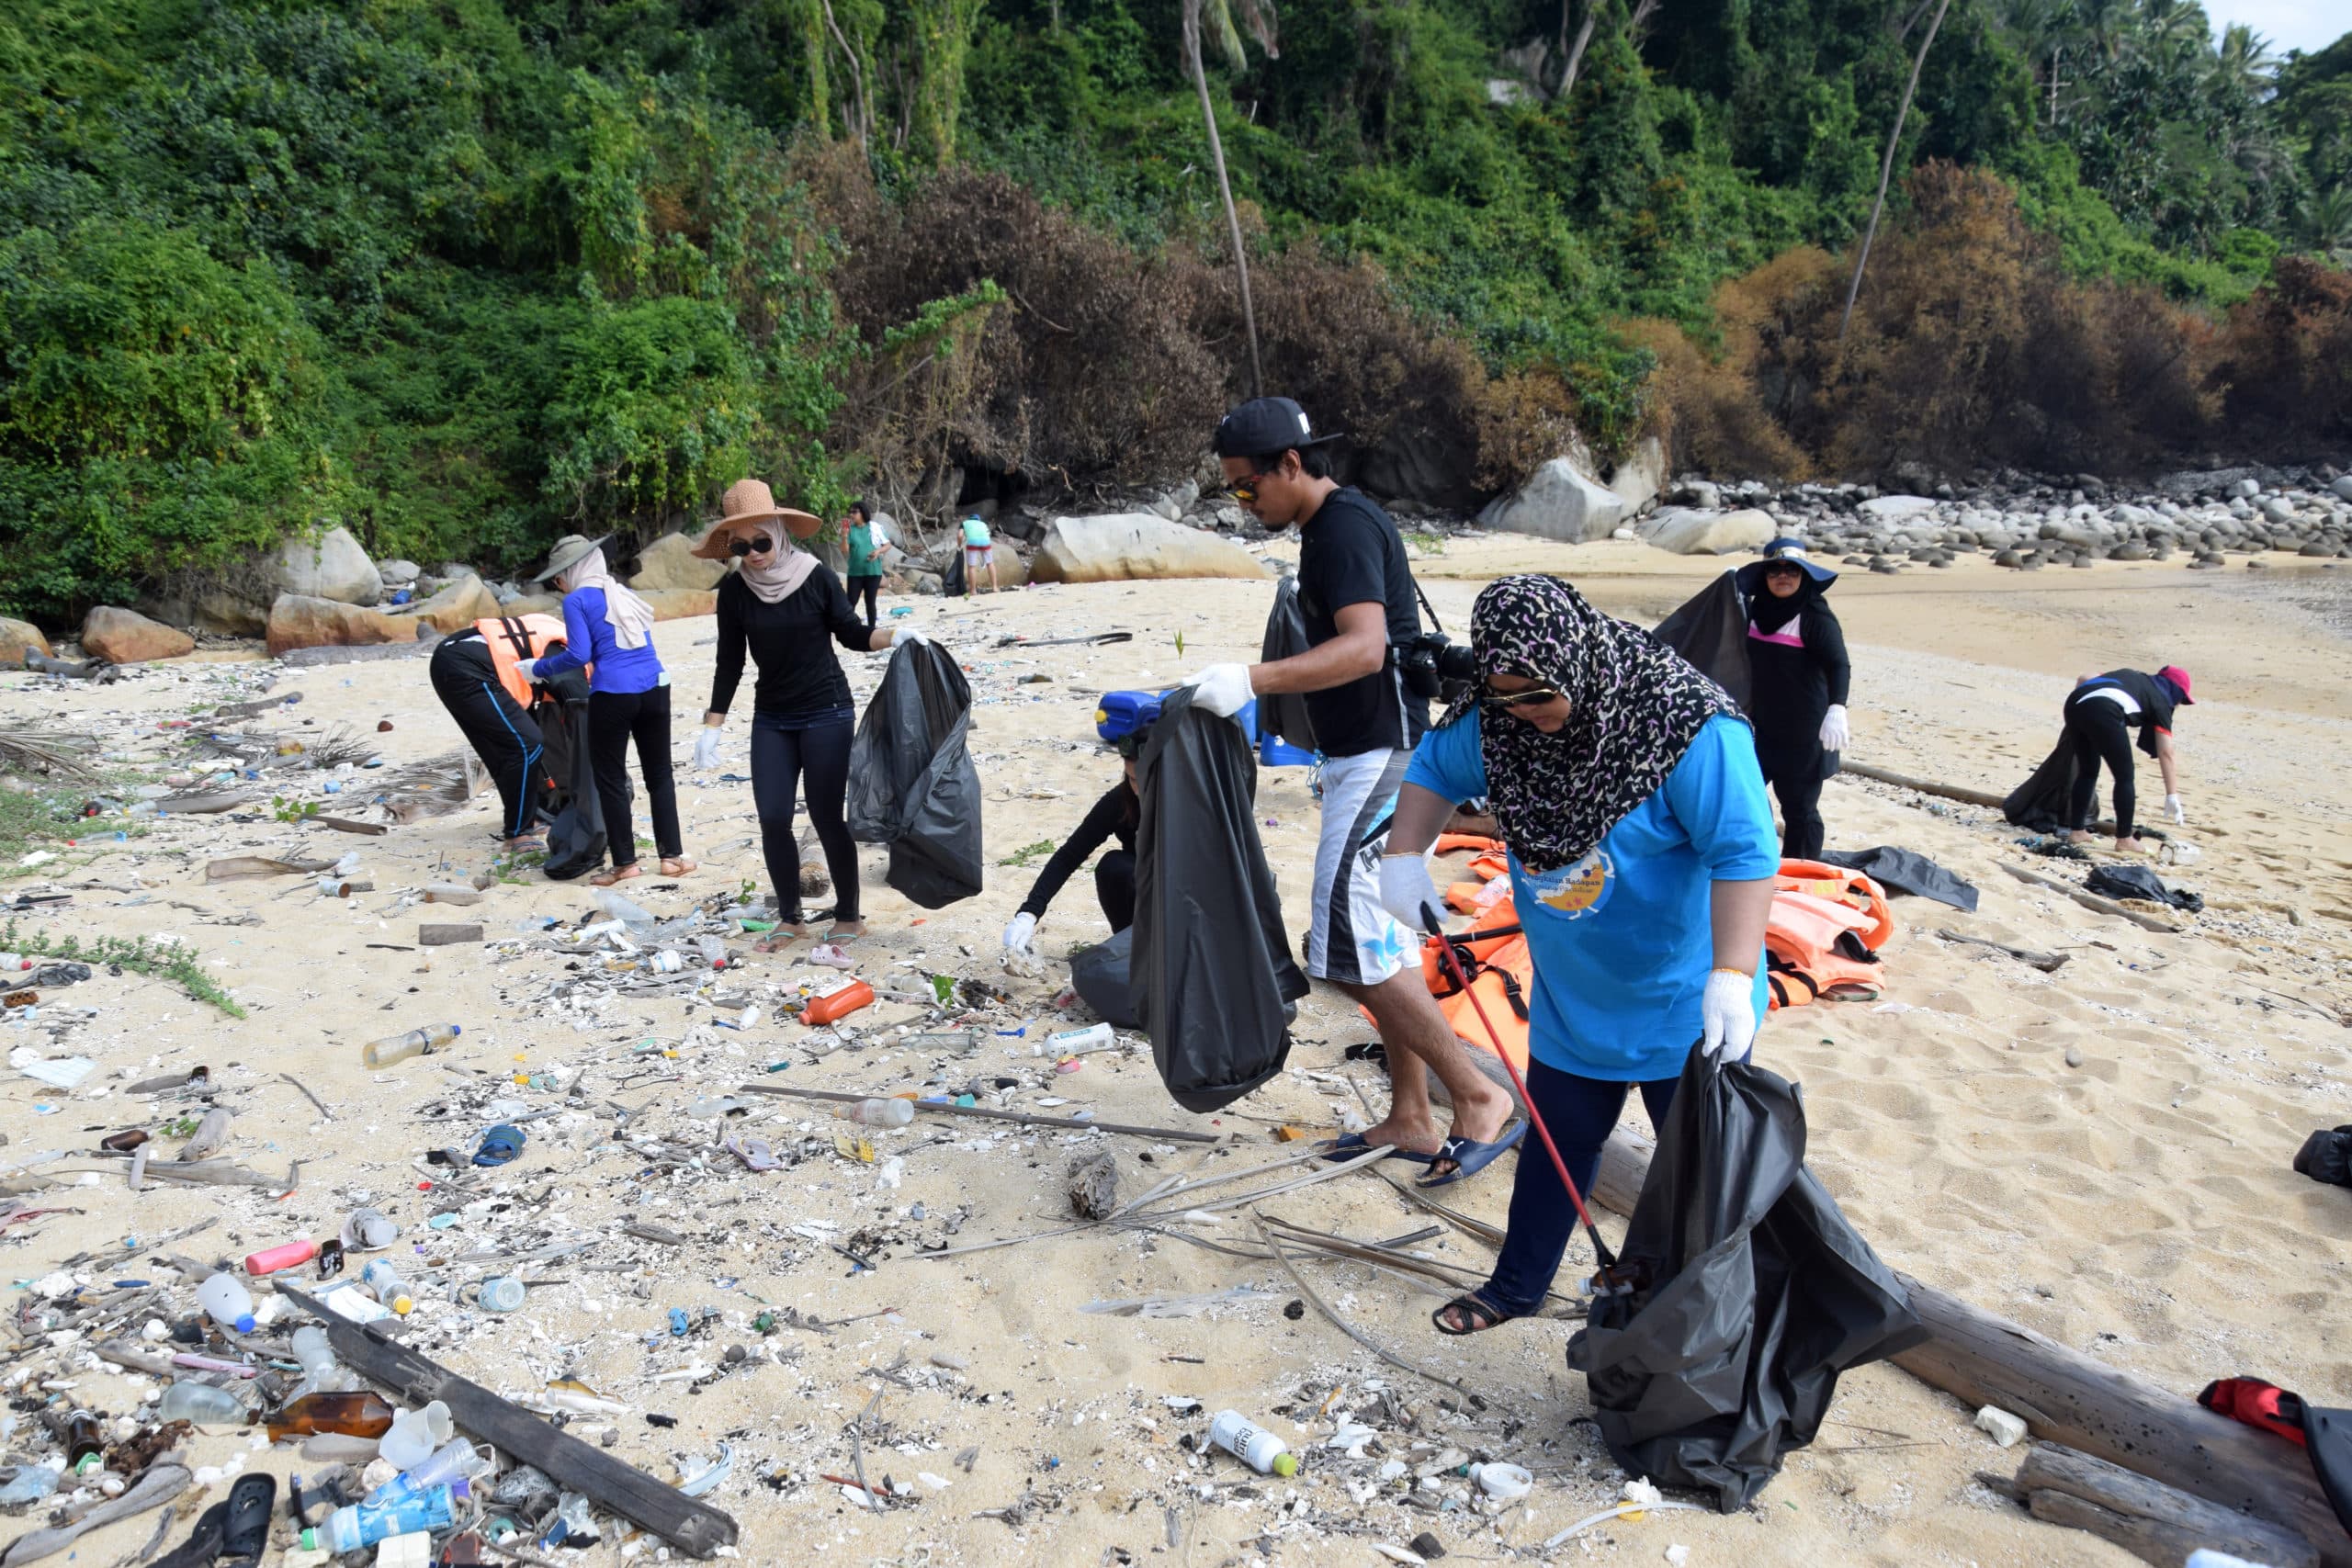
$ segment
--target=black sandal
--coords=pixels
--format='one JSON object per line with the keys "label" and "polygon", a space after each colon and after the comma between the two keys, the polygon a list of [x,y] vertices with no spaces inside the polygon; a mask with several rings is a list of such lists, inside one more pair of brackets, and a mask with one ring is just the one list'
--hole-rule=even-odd
{"label": "black sandal", "polygon": [[[1498,1309],[1476,1292],[1453,1298],[1431,1314],[1432,1324],[1441,1334],[1450,1337],[1464,1337],[1499,1326],[1523,1314]],[[1453,1326],[1446,1321],[1448,1314],[1457,1312],[1467,1326]]]}

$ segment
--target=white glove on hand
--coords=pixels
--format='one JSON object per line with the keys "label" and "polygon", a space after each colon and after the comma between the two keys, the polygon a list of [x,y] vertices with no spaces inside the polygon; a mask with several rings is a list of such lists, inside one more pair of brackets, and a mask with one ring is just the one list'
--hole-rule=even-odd
{"label": "white glove on hand", "polygon": [[1819,742],[1824,750],[1830,752],[1843,752],[1849,739],[1849,728],[1846,706],[1842,705],[1832,705],[1827,708],[1819,731]]}
{"label": "white glove on hand", "polygon": [[1421,908],[1425,903],[1442,918],[1446,908],[1429,872],[1426,856],[1400,853],[1383,857],[1379,863],[1379,887],[1382,905],[1393,917],[1417,935],[1426,934]]}
{"label": "white glove on hand", "polygon": [[697,736],[693,748],[694,767],[700,772],[712,772],[718,764],[718,752],[721,726],[706,725]]}
{"label": "white glove on hand", "polygon": [[1739,1060],[1750,1052],[1757,1028],[1752,977],[1731,970],[1717,969],[1709,976],[1702,997],[1702,1047],[1717,1063]]}
{"label": "white glove on hand", "polygon": [[518,674],[527,682],[537,683],[540,679],[537,670],[539,660],[536,659],[526,659],[517,661],[515,668]]}
{"label": "white glove on hand", "polygon": [[1189,682],[1194,687],[1193,705],[1219,716],[1233,718],[1254,698],[1249,666],[1238,663],[1222,663],[1207,667]]}
{"label": "white glove on hand", "polygon": [[2185,806],[2180,795],[2177,794],[2168,794],[2165,796],[2164,807],[2166,820],[2175,825],[2185,824],[2186,818]]}
{"label": "white glove on hand", "polygon": [[930,639],[921,629],[910,626],[904,626],[894,628],[890,646],[894,649],[907,645],[927,643]]}
{"label": "white glove on hand", "polygon": [[1026,954],[1030,953],[1037,920],[1035,915],[1023,911],[1017,914],[1003,931],[1002,944],[1007,951]]}

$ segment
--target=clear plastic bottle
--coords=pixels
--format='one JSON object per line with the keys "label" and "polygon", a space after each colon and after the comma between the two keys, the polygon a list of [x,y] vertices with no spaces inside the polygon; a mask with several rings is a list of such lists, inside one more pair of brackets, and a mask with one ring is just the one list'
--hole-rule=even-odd
{"label": "clear plastic bottle", "polygon": [[491,1279],[482,1282],[477,1298],[479,1305],[484,1310],[500,1313],[514,1311],[523,1306],[526,1294],[525,1284],[519,1278],[508,1276]]}
{"label": "clear plastic bottle", "polygon": [[376,1258],[369,1261],[362,1270],[362,1280],[383,1306],[399,1315],[405,1315],[413,1309],[413,1300],[393,1264],[389,1259]]}
{"label": "clear plastic bottle", "polygon": [[1238,1413],[1229,1410],[1219,1413],[1213,1420],[1208,1439],[1260,1472],[1288,1476],[1296,1474],[1298,1461],[1280,1438],[1251,1424]]}
{"label": "clear plastic bottle", "polygon": [[224,1272],[211,1275],[198,1287],[198,1297],[200,1307],[220,1327],[243,1334],[253,1332],[255,1323],[253,1299],[243,1285],[232,1276]]}
{"label": "clear plastic bottle", "polygon": [[900,1099],[868,1098],[854,1104],[842,1106],[835,1112],[839,1117],[863,1126],[880,1128],[899,1128],[910,1125],[915,1118],[915,1107],[911,1101]]}
{"label": "clear plastic bottle", "polygon": [[454,1438],[422,1462],[400,1474],[363,1498],[362,1506],[382,1506],[426,1493],[435,1487],[461,1480],[469,1481],[487,1470],[490,1462],[467,1438]]}
{"label": "clear plastic bottle", "polygon": [[339,1366],[325,1330],[314,1325],[307,1325],[295,1330],[292,1338],[292,1352],[305,1372],[305,1392],[350,1392],[357,1386],[351,1370]]}
{"label": "clear plastic bottle", "polygon": [[432,1052],[458,1038],[462,1032],[462,1026],[456,1024],[438,1024],[373,1041],[363,1046],[363,1065],[371,1069],[382,1068],[416,1055]]}
{"label": "clear plastic bottle", "polygon": [[594,891],[594,899],[608,918],[618,920],[634,934],[650,929],[657,923],[651,912],[608,888],[598,888]]}
{"label": "clear plastic bottle", "polygon": [[174,1382],[163,1395],[159,1412],[161,1420],[167,1422],[185,1419],[199,1425],[243,1423],[250,1415],[245,1405],[234,1394],[216,1386],[187,1380]]}
{"label": "clear plastic bottle", "polygon": [[446,1529],[457,1521],[459,1502],[470,1494],[467,1482],[459,1480],[386,1506],[374,1506],[364,1503],[337,1509],[323,1528],[315,1532],[316,1541],[304,1540],[305,1547],[321,1547],[336,1555],[359,1551],[394,1535]]}

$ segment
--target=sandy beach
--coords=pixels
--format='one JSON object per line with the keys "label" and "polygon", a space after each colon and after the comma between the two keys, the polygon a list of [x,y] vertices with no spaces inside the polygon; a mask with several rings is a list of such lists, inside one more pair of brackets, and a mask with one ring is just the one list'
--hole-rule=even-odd
{"label": "sandy beach", "polygon": [[[924,1010],[888,1000],[859,1015],[860,1043],[818,1058],[775,1004],[829,972],[756,955],[696,995],[616,995],[602,960],[514,936],[533,917],[573,925],[594,909],[588,887],[523,874],[461,911],[404,901],[403,892],[491,866],[496,796],[370,839],[272,818],[176,818],[9,871],[0,894],[71,893],[21,930],[165,938],[194,947],[251,1016],[234,1021],[163,981],[101,972],[0,1031],[12,1052],[93,1058],[96,1072],[63,1093],[11,1070],[0,1083],[0,1168],[54,1148],[75,1152],[14,1187],[45,1214],[5,1230],[7,1278],[174,1280],[153,1239],[215,1221],[160,1251],[207,1263],[337,1226],[364,1202],[401,1222],[394,1257],[420,1288],[409,1343],[510,1398],[573,1377],[628,1410],[571,1422],[664,1482],[734,1455],[710,1501],[736,1517],[748,1562],[1363,1564],[1430,1531],[1453,1562],[1518,1555],[1614,1501],[1624,1480],[1594,1437],[1557,1321],[1442,1340],[1427,1319],[1447,1292],[1389,1269],[1300,1257],[1313,1289],[1365,1337],[1477,1394],[1483,1408],[1351,1343],[1262,1258],[1247,1207],[1151,1229],[1084,1227],[989,1251],[960,1248],[1071,1226],[1062,1175],[1074,1154],[1112,1151],[1123,1197],[1279,1161],[1386,1092],[1344,1049],[1374,1034],[1335,991],[1307,999],[1284,1075],[1216,1118],[1177,1110],[1141,1045],[1057,1066],[1038,1043],[1062,1027],[1068,953],[1107,935],[1081,874],[1039,929],[1043,979],[1005,975],[998,941],[1035,873],[1003,862],[1068,833],[1119,769],[1091,726],[1102,690],[1175,682],[1212,660],[1256,656],[1272,581],[1047,586],[971,600],[893,600],[971,671],[990,880],[978,898],[926,912],[881,886],[884,852],[868,848],[859,975],[904,991],[935,974],[987,980],[1011,993],[969,1055],[907,1049],[890,1032]],[[1976,915],[1903,898],[1883,998],[1774,1014],[1757,1058],[1804,1087],[1811,1166],[1891,1266],[2187,1397],[2213,1377],[2259,1375],[2325,1404],[2352,1404],[2352,1196],[2289,1169],[2306,1134],[2352,1119],[2352,576],[2312,562],[2203,573],[2155,562],[2021,575],[1968,557],[1949,570],[1844,573],[1831,595],[1854,653],[1853,760],[2006,793],[2055,742],[2062,698],[2078,673],[2179,662],[2198,682],[2177,734],[2196,865],[2162,871],[2207,900],[2177,936],[2154,933],[2011,879],[2002,863],[2041,867],[1996,813],[1847,776],[1824,793],[1831,847],[1914,849],[1980,888]],[[1551,1559],[1724,1564],[2128,1564],[2120,1549],[2035,1521],[1973,1478],[2016,1469],[1956,1400],[1879,1365],[1849,1377],[1824,1434],[1742,1515],[1665,1512],[1590,1530]],[[97,687],[0,675],[0,723],[85,729],[158,775],[187,761],[174,720],[256,694],[306,694],[262,725],[300,738],[348,724],[394,768],[461,745],[415,660],[304,669],[207,653]],[[1479,585],[1511,570],[1560,571],[1605,609],[1650,624],[1732,562],[1497,537],[1455,539],[1415,562],[1439,613],[1460,632]],[[729,1131],[768,1139],[785,1169],[746,1170],[690,1108],[749,1082],[888,1094],[937,1085],[995,1106],[1218,1134],[1216,1145],[928,1117],[844,1156],[823,1105],[758,1096]],[[226,1153],[258,1171],[301,1168],[293,1191],[127,1185],[90,1151],[104,1134],[181,1114],[124,1094],[129,1081],[203,1064],[236,1116]],[[763,880],[748,784],[691,773],[684,725],[675,745],[693,878],[624,888],[662,918]],[[1482,1275],[1487,1251],[1391,1189],[1377,1168],[1264,1200],[1265,1215],[1356,1240],[1393,1240]],[[1317,819],[1303,768],[1262,771],[1256,813],[1293,926],[1304,926]],[[356,849],[375,891],[335,899],[302,878],[206,884],[207,861],[236,854],[333,858]],[[1215,1411],[1257,1418],[1307,1456],[1288,1482],[1191,1451]],[[538,1112],[521,1159],[452,1185],[426,1151],[476,1144],[493,1107]],[[459,1304],[455,1287],[515,1268],[463,1258],[559,1247],[512,1315]],[[709,690],[713,622],[663,622],[654,638],[689,716]],[[126,1415],[155,1382],[48,1355],[78,1404]],[[1538,1474],[1525,1503],[1493,1511],[1452,1470],[1468,1459],[1511,1460]],[[362,1042],[442,1021],[466,1030],[448,1050],[368,1073]],[[292,1450],[214,1427],[194,1444],[198,1464],[302,1469]],[[1466,1215],[1502,1223],[1510,1161],[1442,1196]],[[153,1533],[151,1515],[83,1539],[76,1562],[114,1562]],[[419,920],[480,919],[488,944],[417,950]],[[876,1515],[829,1479],[857,1468],[910,1495]],[[2048,975],[1939,931],[2068,954]],[[998,638],[1115,631],[1130,644],[1001,649]],[[1347,1419],[1376,1428],[1378,1447],[1353,1460],[1323,1445]],[[746,773],[744,702],[728,730],[721,773]],[[1307,1172],[1296,1165],[1200,1194],[1204,1203]],[[885,659],[842,656],[862,705]],[[1090,1304],[1229,1294],[1118,1314]],[[655,1548],[609,1533],[588,1561]],[[712,1027],[751,1004],[765,1018],[749,1032]],[[631,1222],[682,1235],[674,1247],[623,1233]],[[752,1325],[787,1308],[812,1327]]]}

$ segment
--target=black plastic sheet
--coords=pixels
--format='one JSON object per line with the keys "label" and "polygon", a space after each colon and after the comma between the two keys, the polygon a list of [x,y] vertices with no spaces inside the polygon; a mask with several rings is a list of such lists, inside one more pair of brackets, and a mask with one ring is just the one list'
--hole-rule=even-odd
{"label": "black plastic sheet", "polygon": [[1621,1262],[1646,1284],[1629,1294],[1595,1297],[1586,1326],[1569,1341],[1567,1363],[1586,1375],[1600,1436],[1620,1466],[1657,1484],[1707,1493],[1723,1513],[1740,1509],[1775,1476],[1786,1452],[1812,1442],[1831,1404],[1840,1372],[1913,1347],[1928,1337],[1901,1286],[1803,1164],[1806,1134],[1799,1090],[1781,1077],[1749,1064],[1715,1065],[1695,1048],[1687,1061],[1621,1252]]}
{"label": "black plastic sheet", "polygon": [[1071,958],[1072,984],[1079,995],[1096,1014],[1118,1029],[1134,1029],[1141,1026],[1131,979],[1134,930],[1132,926],[1113,935],[1109,940],[1084,950]]}
{"label": "black plastic sheet", "polygon": [[1746,637],[1747,615],[1736,570],[1726,570],[1661,622],[1652,635],[1724,688],[1746,713],[1751,701],[1752,680]]}
{"label": "black plastic sheet", "polygon": [[2154,902],[2188,912],[2199,912],[2204,908],[2201,895],[2167,886],[2153,870],[2144,865],[2096,865],[2085,882],[2088,891],[2109,897]]}
{"label": "black plastic sheet", "polygon": [[966,744],[971,716],[969,685],[951,654],[927,640],[897,648],[878,688],[859,722],[850,758],[846,816],[853,837],[860,841],[888,846],[886,884],[925,908],[936,908],[979,893],[983,880],[981,789]]}
{"label": "black plastic sheet", "polygon": [[1141,757],[1136,906],[1132,938],[1131,983],[1141,1024],[1152,1040],[1156,1064],[1175,1102],[1198,1113],[1216,1111],[1249,1093],[1281,1070],[1290,1047],[1289,1006],[1308,991],[1307,982],[1292,958],[1273,878],[1258,835],[1254,808],[1256,764],[1250,742],[1236,723],[1192,707],[1192,689],[1170,693]]}
{"label": "black plastic sheet", "polygon": [[1859,852],[1824,851],[1818,857],[1822,863],[1864,873],[1890,895],[1921,896],[1967,912],[1975,913],[1979,900],[1978,889],[1916,852],[1892,846],[1881,846]]}

